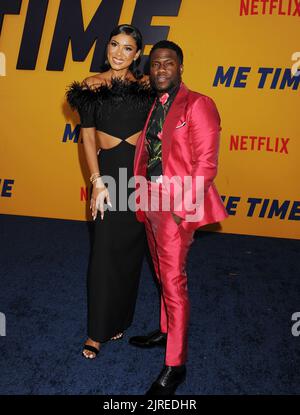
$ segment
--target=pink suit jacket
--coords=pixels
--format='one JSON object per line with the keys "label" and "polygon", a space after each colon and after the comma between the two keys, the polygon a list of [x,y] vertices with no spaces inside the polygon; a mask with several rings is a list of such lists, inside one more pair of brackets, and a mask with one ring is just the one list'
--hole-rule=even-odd
{"label": "pink suit jacket", "polygon": [[[182,82],[180,88],[171,106],[164,123],[162,133],[162,161],[163,175],[171,179],[174,176],[178,176],[183,180],[184,176],[191,176],[194,183],[196,176],[204,176],[204,213],[199,221],[185,221],[186,216],[192,212],[188,210],[174,211],[178,216],[183,217],[182,226],[188,231],[192,231],[204,225],[221,221],[228,216],[220,197],[213,182],[217,172],[220,124],[220,118],[216,107],[212,99],[207,96],[189,90]],[[134,166],[134,176],[146,176],[148,153],[146,145],[146,130],[150,118],[151,110],[143,130],[138,140],[136,147]],[[145,222],[145,213],[141,210],[137,210],[136,214],[139,221]],[[193,201],[195,201],[195,189],[193,185]],[[169,188],[172,200],[174,195]]]}

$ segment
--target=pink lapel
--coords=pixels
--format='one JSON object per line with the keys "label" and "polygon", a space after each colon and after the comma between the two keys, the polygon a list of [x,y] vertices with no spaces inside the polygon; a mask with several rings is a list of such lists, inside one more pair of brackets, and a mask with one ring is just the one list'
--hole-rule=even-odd
{"label": "pink lapel", "polygon": [[187,104],[187,98],[189,90],[187,88],[182,82],[180,88],[174,100],[168,113],[163,126],[162,135],[162,155],[163,171],[164,171],[170,151],[171,147],[172,139],[172,134],[175,129],[179,119],[181,118],[185,108]]}
{"label": "pink lapel", "polygon": [[156,98],[149,112],[145,125],[136,145],[135,162],[135,175],[141,172],[137,172],[137,170],[140,166],[141,161],[143,161],[143,152],[148,154],[147,151],[146,146],[146,142],[145,138],[146,132],[150,117],[156,102]]}

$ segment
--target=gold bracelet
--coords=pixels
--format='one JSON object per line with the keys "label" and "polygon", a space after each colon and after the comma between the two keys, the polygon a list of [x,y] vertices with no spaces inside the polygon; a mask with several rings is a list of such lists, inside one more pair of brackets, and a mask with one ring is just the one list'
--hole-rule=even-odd
{"label": "gold bracelet", "polygon": [[97,178],[101,177],[100,174],[101,173],[96,172],[98,173],[93,173],[90,177],[90,182],[93,182],[94,179]]}
{"label": "gold bracelet", "polygon": [[90,178],[91,183],[92,181],[93,180],[96,178],[100,177],[100,174],[99,173],[95,173],[91,175]]}
{"label": "gold bracelet", "polygon": [[[102,180],[100,176],[95,178],[92,180],[92,185],[93,185],[98,181],[96,180],[100,179],[102,183]],[[105,185],[101,187],[99,187],[99,189],[106,190],[106,186]]]}
{"label": "gold bracelet", "polygon": [[91,182],[93,184],[99,179],[101,179],[100,175],[99,177],[94,178]]}

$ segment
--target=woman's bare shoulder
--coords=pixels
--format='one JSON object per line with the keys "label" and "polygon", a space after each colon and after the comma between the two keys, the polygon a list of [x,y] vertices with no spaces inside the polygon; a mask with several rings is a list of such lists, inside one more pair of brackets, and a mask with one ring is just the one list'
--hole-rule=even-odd
{"label": "woman's bare shoulder", "polygon": [[105,73],[98,73],[100,74],[93,75],[88,77],[83,80],[82,84],[85,85],[91,89],[97,88],[103,85],[106,85],[107,83],[107,78],[105,75]]}
{"label": "woman's bare shoulder", "polygon": [[142,84],[149,85],[150,85],[150,82],[149,75],[144,74],[140,80],[138,82]]}

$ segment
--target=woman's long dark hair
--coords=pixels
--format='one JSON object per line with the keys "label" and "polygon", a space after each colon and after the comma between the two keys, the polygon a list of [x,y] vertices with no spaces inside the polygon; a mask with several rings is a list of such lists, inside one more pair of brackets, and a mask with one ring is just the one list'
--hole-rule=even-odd
{"label": "woman's long dark hair", "polygon": [[[108,42],[110,41],[112,37],[117,35],[120,34],[125,34],[130,36],[135,40],[137,47],[137,51],[142,50],[142,35],[140,31],[135,27],[131,25],[124,24],[118,26],[114,28],[110,35]],[[138,68],[140,61],[140,55],[138,59],[132,62],[132,63],[129,68],[133,75],[136,79],[141,79],[143,75],[141,71]],[[108,71],[111,67],[106,57],[104,64],[101,66],[100,71],[103,72]]]}

